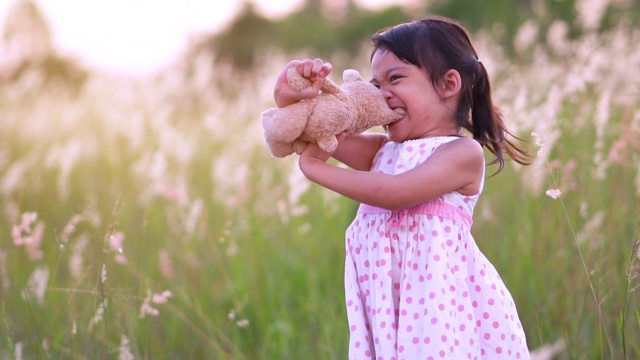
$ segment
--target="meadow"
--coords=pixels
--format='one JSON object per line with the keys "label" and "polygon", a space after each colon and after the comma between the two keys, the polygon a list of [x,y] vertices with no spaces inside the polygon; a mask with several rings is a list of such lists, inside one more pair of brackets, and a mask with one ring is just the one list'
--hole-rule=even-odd
{"label": "meadow", "polygon": [[[263,145],[258,113],[274,105],[271,95],[274,78],[290,56],[274,50],[258,62],[264,64],[252,73],[233,75],[236,87],[223,91],[217,84],[227,84],[232,71],[223,64],[211,65],[212,59],[199,59],[187,73],[179,64],[152,78],[125,78],[94,72],[77,95],[35,70],[0,91],[0,359],[346,359],[348,339],[343,293],[344,233],[358,205],[306,181],[297,168],[295,156],[274,160]],[[544,29],[529,22],[517,35],[517,61],[493,41],[490,33],[475,34],[478,52],[492,75],[495,101],[505,113],[509,125],[538,157],[529,168],[509,162],[504,172],[488,179],[476,211],[473,232],[479,246],[496,267],[514,296],[531,350],[538,349],[537,359],[640,359],[640,216],[640,31],[623,24],[602,34],[588,33],[572,39],[561,22]],[[368,76],[367,50],[351,65]],[[532,41],[531,34],[544,32],[544,43]]]}

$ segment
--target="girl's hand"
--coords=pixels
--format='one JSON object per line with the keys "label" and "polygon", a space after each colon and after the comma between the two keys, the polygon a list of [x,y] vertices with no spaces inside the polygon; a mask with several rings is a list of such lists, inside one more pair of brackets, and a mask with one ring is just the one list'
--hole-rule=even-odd
{"label": "girl's hand", "polygon": [[[329,63],[325,63],[322,59],[318,59],[293,60],[285,67],[277,78],[274,90],[274,98],[278,107],[283,107],[294,103],[304,99],[308,99],[317,96],[323,84],[325,78],[330,74],[333,66]],[[299,74],[305,78],[310,80],[312,85],[300,91],[296,91],[291,88],[287,80],[287,72],[290,67],[295,67]]]}
{"label": "girl's hand", "polygon": [[[323,150],[315,143],[309,143],[300,155],[299,160],[299,167],[306,177],[311,178],[313,171],[312,167],[319,165],[325,165],[328,160],[333,154]],[[347,135],[344,133],[340,133],[342,134],[337,135],[338,142],[341,142]]]}
{"label": "girl's hand", "polygon": [[319,161],[318,162],[326,163],[331,156],[331,153],[327,152],[323,150],[315,143],[309,143],[300,155],[299,160],[299,164],[301,168],[307,163]]}

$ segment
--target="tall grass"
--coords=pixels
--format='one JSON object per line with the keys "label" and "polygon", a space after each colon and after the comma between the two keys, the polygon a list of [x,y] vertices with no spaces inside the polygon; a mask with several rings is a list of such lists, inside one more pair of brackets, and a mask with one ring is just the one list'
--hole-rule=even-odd
{"label": "tall grass", "polygon": [[[263,146],[258,113],[272,104],[271,86],[286,57],[270,54],[255,75],[240,77],[239,98],[232,98],[213,85],[228,82],[230,71],[222,66],[210,68],[208,58],[196,63],[189,77],[177,68],[150,79],[120,79],[94,73],[81,93],[73,97],[55,84],[44,85],[38,72],[23,78],[22,82],[0,89],[0,204],[0,358],[99,358],[344,359],[348,343],[343,296],[343,235],[357,205],[307,182],[297,170],[295,157],[273,160]],[[563,36],[561,25],[555,24],[545,45],[521,44],[517,47],[526,61],[511,61],[489,37],[478,33],[479,53],[494,78],[495,97],[516,133],[531,139],[531,151],[541,153],[534,166],[524,168],[511,163],[502,174],[488,179],[475,216],[474,234],[481,248],[498,269],[515,298],[531,349],[562,341],[561,359],[640,358],[639,240],[640,136],[639,87],[640,53],[638,32],[622,27],[602,35],[591,34],[572,40]],[[360,62],[350,65],[368,73],[365,54]],[[545,194],[548,189],[560,190],[557,200]]]}

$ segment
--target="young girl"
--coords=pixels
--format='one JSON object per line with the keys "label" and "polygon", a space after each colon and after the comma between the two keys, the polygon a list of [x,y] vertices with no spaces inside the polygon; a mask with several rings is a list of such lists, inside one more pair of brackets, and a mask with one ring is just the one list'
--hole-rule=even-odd
{"label": "young girl", "polygon": [[[470,232],[473,209],[483,187],[485,172],[483,145],[495,156],[499,171],[504,167],[505,155],[522,165],[530,162],[528,154],[506,138],[510,134],[492,101],[488,74],[470,42],[467,31],[459,24],[446,18],[430,17],[394,27],[373,36],[372,83],[379,88],[390,108],[406,109],[404,118],[385,127],[386,134],[362,134],[339,138],[339,146],[333,154],[326,153],[314,145],[308,146],[299,158],[299,167],[308,179],[361,203],[355,219],[346,232],[345,288],[350,332],[349,359],[529,359],[525,336],[512,298],[495,269],[480,251]],[[316,59],[291,62],[278,78],[274,93],[278,107],[317,95],[323,79],[331,72],[331,65]],[[312,82],[312,86],[298,93],[290,89],[284,74],[291,65]],[[350,169],[326,164],[330,156],[348,165]],[[473,136],[462,136],[465,131]]]}

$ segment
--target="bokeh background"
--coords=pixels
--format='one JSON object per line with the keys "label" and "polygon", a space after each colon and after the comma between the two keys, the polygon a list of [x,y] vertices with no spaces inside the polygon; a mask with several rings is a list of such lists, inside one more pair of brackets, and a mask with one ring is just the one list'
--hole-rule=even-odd
{"label": "bokeh background", "polygon": [[291,58],[321,57],[334,64],[336,82],[345,68],[354,68],[369,77],[370,36],[379,29],[431,13],[454,17],[468,27],[481,58],[491,74],[495,100],[505,114],[510,128],[524,139],[537,161],[527,168],[510,162],[502,173],[488,179],[476,212],[473,233],[480,247],[497,268],[514,297],[535,359],[640,359],[640,246],[640,1],[634,0],[497,0],[489,2],[463,0],[405,1],[300,0],[288,2],[230,1],[211,9],[205,1],[159,2],[143,1],[91,1],[3,0],[0,32],[0,359],[204,359],[346,359],[348,336],[343,294],[344,233],[358,205],[306,181],[297,168],[295,157],[272,159],[263,143],[259,112],[274,105],[272,91],[277,74]]}

